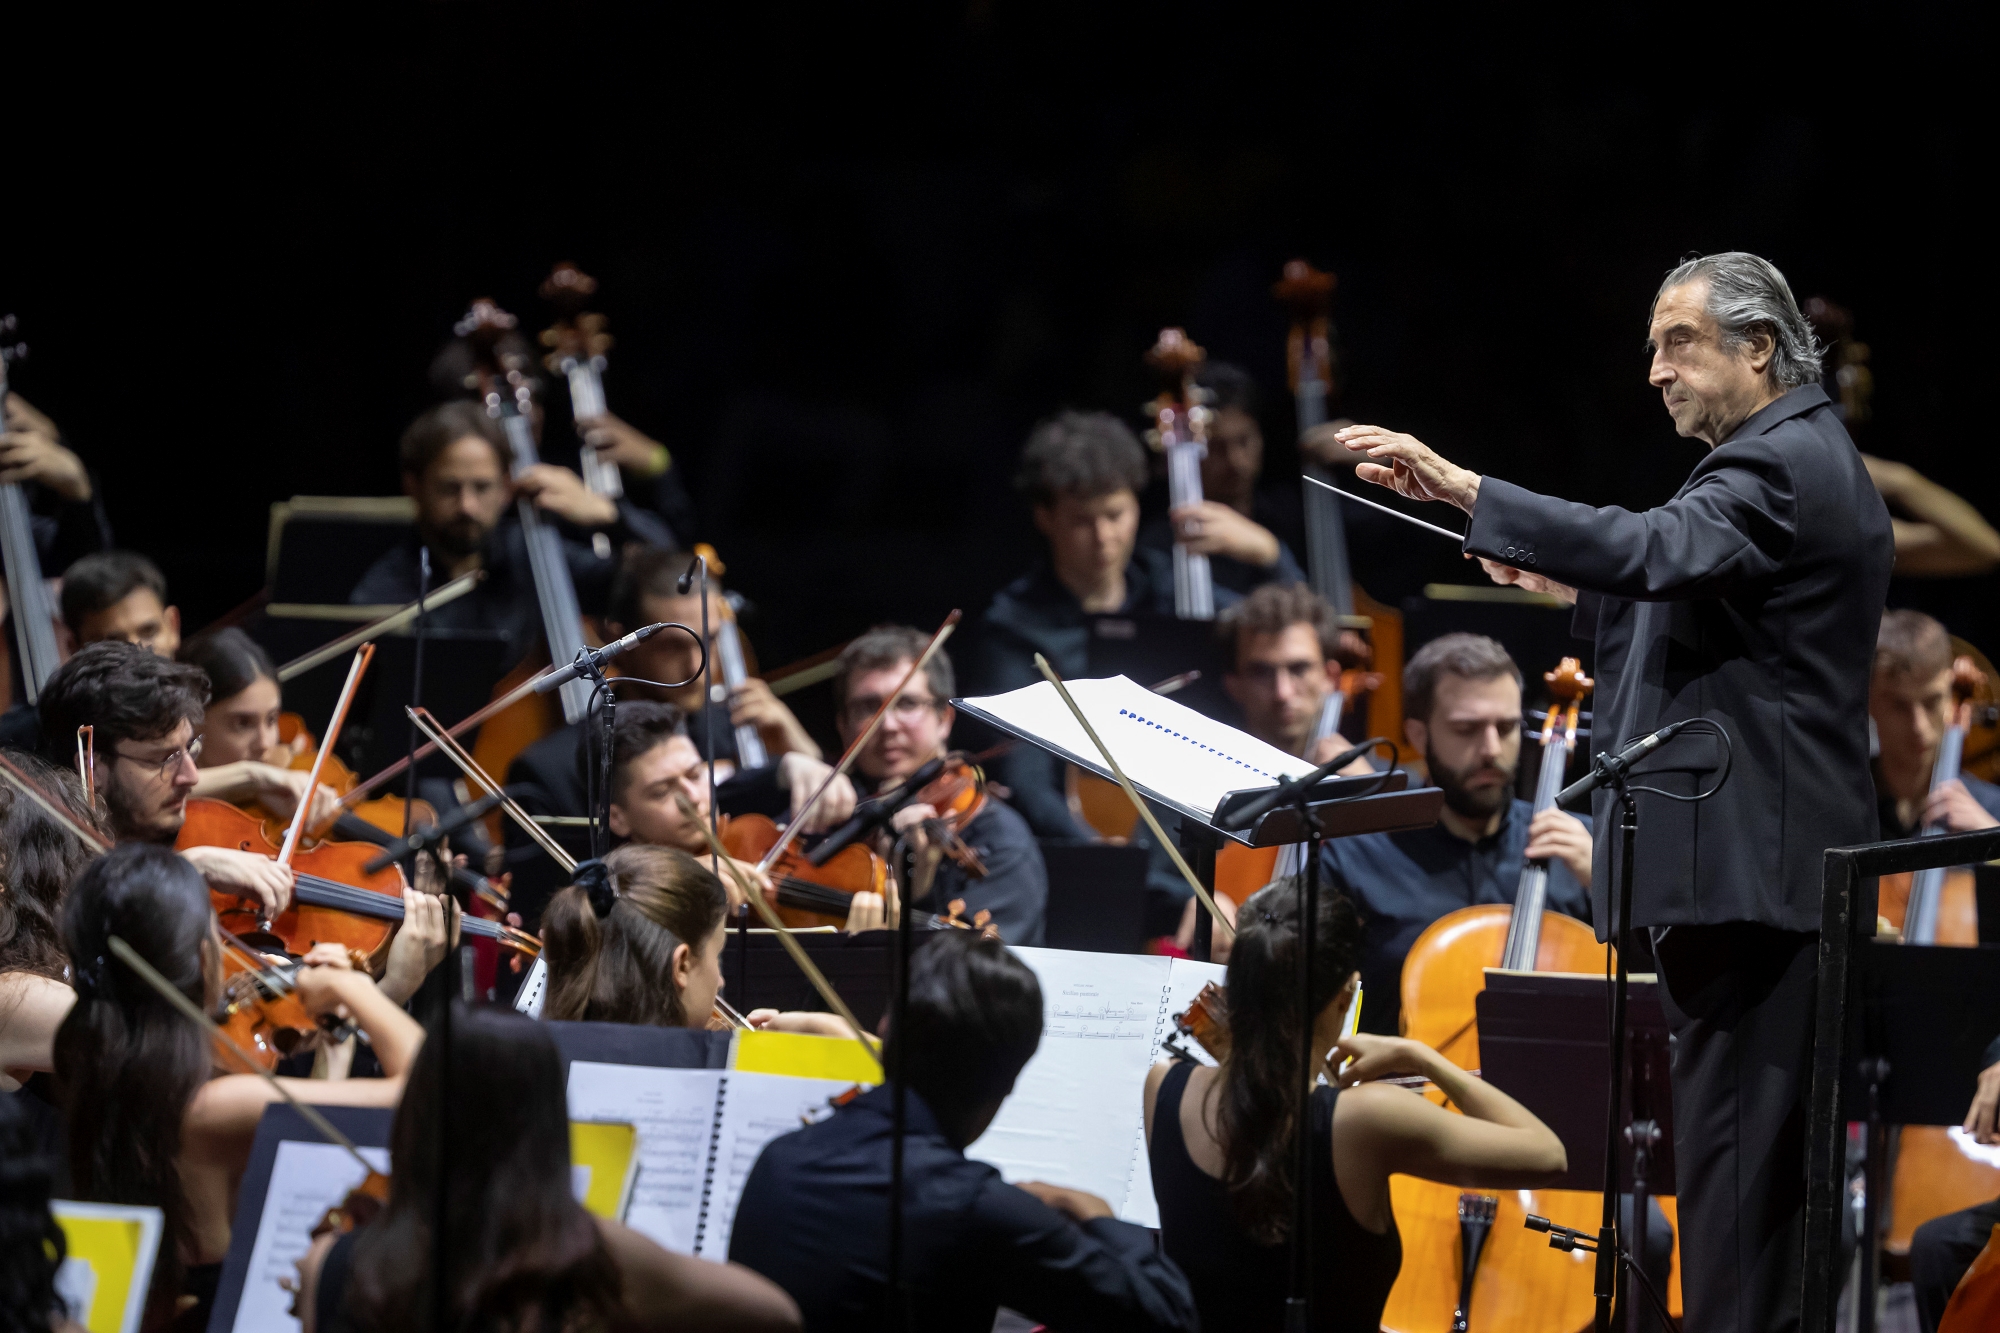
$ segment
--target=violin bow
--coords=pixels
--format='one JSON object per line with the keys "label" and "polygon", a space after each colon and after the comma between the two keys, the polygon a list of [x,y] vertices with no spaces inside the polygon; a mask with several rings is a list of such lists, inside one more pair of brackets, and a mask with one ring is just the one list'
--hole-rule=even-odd
{"label": "violin bow", "polygon": [[1158,844],[1168,852],[1174,864],[1216,923],[1233,938],[1235,931],[1210,894],[1187,864],[1174,842],[1167,837],[1148,805],[1137,792],[1112,754],[1042,654],[1037,651],[1034,660],[1042,675],[1055,689],[1061,699],[1093,744],[1125,794],[1151,831]]}
{"label": "violin bow", "polygon": [[119,936],[109,935],[106,943],[114,955],[175,1008],[222,1043],[244,1063],[247,1070],[260,1076],[328,1141],[346,1150],[365,1171],[373,1173],[378,1170],[363,1157],[354,1143],[312,1106],[297,1099],[273,1073],[262,1068],[255,1058],[216,1024]]}
{"label": "violin bow", "polygon": [[85,845],[101,852],[109,850],[110,842],[101,834],[84,826],[42,789],[39,783],[25,773],[10,759],[0,752],[0,777],[18,790],[53,820]]}
{"label": "violin bow", "polygon": [[[277,673],[279,683],[283,684],[350,650],[372,642],[415,621],[419,616],[470,593],[486,576],[485,570],[475,570],[443,585],[418,602],[412,602],[335,640],[280,666]],[[278,608],[267,608],[268,614]]]}
{"label": "violin bow", "polygon": [[353,699],[375,652],[374,643],[364,643],[357,652],[328,724],[326,733],[317,749],[304,794],[300,799],[276,860],[278,866],[289,867],[306,825],[324,766],[340,734]]}
{"label": "violin bow", "polygon": [[517,822],[566,872],[573,871],[577,863],[574,857],[551,838],[483,769],[449,732],[443,730],[426,708],[406,706],[406,716],[432,741],[434,746],[454,762],[468,778],[482,786],[486,791],[499,797],[501,809]]}
{"label": "violin bow", "polygon": [[954,607],[894,690],[886,696],[867,725],[855,738],[806,804],[796,813],[778,839],[757,865],[760,871],[767,870],[794,840],[835,779],[845,774],[874,734],[886,714],[917,674],[923,670],[955,628],[961,617],[961,611]]}
{"label": "violin bow", "polygon": [[881,1065],[874,1046],[848,1005],[838,994],[789,929],[781,921],[756,884],[750,881],[724,849],[706,820],[702,819],[684,793],[676,790],[675,798],[683,817],[700,829],[718,866],[733,878],[739,890],[768,926],[819,995],[851,1029],[855,1039],[880,1069]]}

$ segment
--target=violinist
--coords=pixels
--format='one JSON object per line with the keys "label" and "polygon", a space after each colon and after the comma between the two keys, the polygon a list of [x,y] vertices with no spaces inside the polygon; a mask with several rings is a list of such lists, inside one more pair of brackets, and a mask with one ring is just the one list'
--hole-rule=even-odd
{"label": "violinist", "polygon": [[928,1333],[988,1333],[1000,1305],[1055,1328],[1117,1333],[1195,1329],[1197,1325],[1185,1278],[1145,1229],[1118,1220],[1103,1198],[1039,1181],[1008,1185],[994,1167],[963,1155],[994,1119],[1041,1039],[1045,1007],[1035,973],[998,942],[969,931],[945,931],[929,940],[910,960],[907,1032],[888,1030],[890,1068],[900,1057],[908,1070],[903,1166],[906,1320],[892,1312],[883,1265],[888,1246],[894,1093],[888,1085],[864,1092],[825,1120],[770,1141],[745,1181],[730,1238],[730,1258],[774,1280],[798,1302],[808,1328],[824,1333],[903,1327]]}
{"label": "violinist", "polygon": [[[702,1029],[707,1027],[724,983],[720,959],[728,933],[722,928],[730,897],[718,876],[691,856],[674,848],[628,843],[600,860],[579,864],[576,883],[555,896],[542,915],[542,935],[549,976],[543,1019]],[[846,1037],[851,1032],[832,1014],[759,1010],[746,1017],[755,1027]]]}
{"label": "violinist", "polygon": [[[1037,946],[1043,943],[1048,886],[1040,845],[1020,815],[990,793],[978,813],[957,834],[986,872],[979,877],[951,856],[940,862],[928,899],[910,905],[933,913],[954,900],[963,900],[968,917],[987,910],[1002,939],[1014,945]],[[856,756],[855,767],[870,795],[901,784],[932,759],[944,757],[955,716],[949,701],[954,692],[952,662],[940,649],[894,701],[867,746]],[[837,725],[844,745],[852,742],[922,654],[930,636],[904,626],[878,626],[853,641],[840,653],[832,683]],[[909,834],[915,846],[925,838],[924,821],[935,819],[938,811],[919,801],[905,805],[890,818],[893,832]]]}
{"label": "violinist", "polygon": [[563,549],[585,612],[600,611],[613,574],[613,561],[597,556],[588,541],[573,540],[577,534],[604,533],[613,544],[665,541],[667,535],[658,520],[624,502],[592,494],[573,471],[542,463],[515,478],[502,430],[480,404],[456,400],[426,410],[406,429],[399,448],[403,490],[417,505],[416,531],[371,565],[348,597],[351,604],[402,605],[416,601],[420,586],[420,550],[430,550],[432,587],[482,568],[488,576],[473,592],[433,612],[429,623],[435,629],[483,631],[500,635],[513,659],[525,655],[541,635],[542,623],[525,538],[510,506],[521,494],[567,526]]}
{"label": "violinist", "polygon": [[1524,860],[1548,860],[1548,909],[1589,921],[1593,847],[1589,823],[1556,807],[1537,813],[1514,793],[1521,752],[1522,686],[1520,670],[1500,643],[1482,636],[1454,632],[1428,643],[1409,660],[1404,669],[1405,739],[1424,756],[1431,783],[1443,790],[1445,804],[1435,827],[1330,840],[1322,848],[1322,864],[1333,886],[1354,902],[1364,922],[1359,967],[1364,984],[1360,1026],[1369,1033],[1396,1035],[1400,1030],[1400,979],[1404,957],[1423,930],[1445,914],[1478,903],[1511,903],[1516,896]]}
{"label": "violinist", "polygon": [[[92,771],[111,835],[118,841],[173,845],[185,820],[186,802],[200,780],[198,760],[202,748],[194,733],[208,696],[207,679],[198,668],[164,659],[146,648],[116,640],[91,644],[66,661],[48,680],[38,706],[46,758],[58,765],[73,765],[77,730],[87,724],[93,727]],[[193,847],[182,853],[213,885],[259,901],[270,915],[282,911],[291,896],[292,874],[270,858],[234,848]]]}
{"label": "violinist", "polygon": [[[1175,542],[1209,558],[1213,583],[1242,595],[1265,583],[1300,583],[1306,577],[1292,549],[1275,531],[1299,508],[1297,484],[1275,490],[1260,488],[1265,443],[1258,418],[1258,386],[1244,370],[1228,363],[1209,361],[1196,370],[1196,383],[1210,395],[1207,405],[1213,414],[1207,429],[1206,453],[1201,462],[1202,502],[1165,513],[1141,527],[1140,546],[1168,553]],[[1301,515],[1291,518],[1290,525],[1302,532]]]}
{"label": "violinist", "polygon": [[[980,620],[968,672],[976,694],[1001,693],[1042,681],[1032,659],[1038,651],[1066,678],[1085,675],[1088,667],[1088,615],[1111,613],[1170,616],[1176,613],[1172,561],[1167,550],[1137,545],[1141,495],[1150,473],[1145,451],[1129,428],[1111,414],[1066,411],[1034,427],[1023,450],[1015,485],[1030,503],[1035,527],[1046,543],[1046,556],[1035,568],[997,592]],[[1065,794],[1062,762],[1035,746],[1016,746],[994,764],[994,777],[1010,790],[1013,804],[1038,837],[1095,839],[1097,835],[1071,812]],[[1217,589],[1218,605],[1235,600],[1227,589]]]}
{"label": "violinist", "polygon": [[[15,1092],[35,1073],[51,1071],[54,1034],[74,1000],[58,925],[63,894],[97,851],[79,841],[9,783],[0,783],[0,1091]],[[75,821],[87,828],[96,827],[96,819],[73,771],[53,767],[35,756],[13,751],[6,757],[56,800]]]}
{"label": "violinist", "polygon": [[[450,1041],[424,1044],[391,1129],[389,1198],[379,1217],[350,1232],[320,1236],[300,1266],[297,1308],[306,1333],[378,1333],[432,1326],[426,1316],[435,1292],[434,1256],[444,1254],[447,1328],[567,1330],[669,1329],[703,1333],[780,1333],[800,1327],[797,1309],[777,1286],[742,1267],[672,1253],[617,1221],[592,1216],[574,1199],[562,1060],[547,1028],[501,1010],[465,1007],[453,1013]],[[439,1126],[450,1125],[450,1152],[439,1153]],[[440,1200],[444,1205],[445,1242],[437,1237]]]}
{"label": "violinist", "polygon": [[1967,773],[1932,790],[1933,767],[1953,709],[1953,646],[1944,626],[1930,617],[1914,610],[1889,610],[1882,617],[1870,681],[1869,714],[1878,744],[1873,769],[1883,838],[1911,838],[1929,824],[1959,833],[1993,827],[2000,819],[2000,788]]}
{"label": "violinist", "polygon": [[[223,951],[207,886],[191,864],[163,847],[128,842],[95,859],[72,886],[63,913],[63,940],[72,963],[78,999],[56,1035],[54,1061],[66,1127],[74,1197],[85,1200],[148,1204],[164,1210],[165,1230],[148,1306],[147,1327],[204,1327],[229,1239],[236,1194],[262,1112],[280,1096],[261,1077],[235,1071],[234,1057],[221,1055],[208,1033],[189,1022],[117,958],[106,941],[115,934],[190,999],[212,1013],[222,997]],[[418,1024],[379,991],[367,974],[335,966],[305,966],[297,973],[297,993],[310,1014],[350,1017],[369,1039],[387,1077],[349,1080],[287,1079],[284,1086],[300,1101],[326,1105],[392,1107],[424,1035]]]}
{"label": "violinist", "polygon": [[[195,760],[200,773],[192,795],[240,804],[257,804],[280,818],[290,819],[307,788],[310,773],[281,766],[278,760],[289,760],[292,752],[278,740],[282,699],[276,669],[265,650],[240,629],[230,627],[191,639],[181,650],[180,660],[201,670],[209,683],[210,699],[194,732],[202,747]],[[315,825],[330,817],[340,794],[323,782],[316,791],[311,822]]]}
{"label": "violinist", "polygon": [[[1312,1094],[1313,1179],[1311,1191],[1315,1330],[1375,1331],[1401,1265],[1402,1245],[1390,1204],[1389,1178],[1395,1172],[1466,1187],[1533,1189],[1560,1179],[1568,1164],[1564,1145],[1549,1128],[1505,1093],[1459,1069],[1422,1043],[1376,1035],[1340,1036],[1361,979],[1362,929],[1351,902],[1335,894],[1321,897],[1314,936],[1314,1067],[1300,1071],[1299,897],[1296,880],[1282,880],[1259,891],[1243,905],[1227,975],[1230,1051],[1216,1069],[1181,1061],[1154,1066],[1145,1082],[1144,1107],[1150,1165],[1165,1253],[1188,1274],[1204,1328],[1278,1331],[1284,1324],[1301,1081],[1329,1080]],[[1431,1078],[1464,1114],[1451,1113],[1406,1089],[1372,1081],[1403,1073]]]}

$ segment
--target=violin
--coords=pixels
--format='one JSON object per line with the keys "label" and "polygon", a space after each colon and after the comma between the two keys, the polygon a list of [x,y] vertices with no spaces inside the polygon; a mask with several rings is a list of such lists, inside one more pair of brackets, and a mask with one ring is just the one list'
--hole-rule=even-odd
{"label": "violin", "polygon": [[[26,704],[36,705],[43,685],[63,660],[55,631],[57,612],[41,567],[28,502],[19,482],[0,484],[0,562],[4,562],[7,604],[11,612]],[[0,360],[0,408],[4,408],[8,392],[8,365],[26,355],[26,345],[11,341],[16,328],[14,315],[0,316]]]}
{"label": "violin", "polygon": [[281,1059],[316,1049],[328,1038],[341,1041],[353,1030],[330,1015],[316,1017],[307,1012],[294,987],[299,964],[289,958],[261,955],[232,933],[224,932],[222,996],[212,1020],[240,1051],[252,1054],[263,1069],[274,1070]]}
{"label": "violin", "polygon": [[[359,802],[342,811],[341,819],[356,818],[393,837],[401,837],[409,829],[437,823],[436,810],[426,801],[387,794]],[[311,771],[320,745],[299,714],[286,712],[279,717],[279,749],[267,754],[266,761],[293,771]],[[321,768],[321,782],[343,797],[353,791],[360,779],[336,754],[328,753]],[[357,832],[337,819],[331,831],[344,832],[352,839]],[[322,835],[327,830],[311,830]]]}
{"label": "violin", "polygon": [[[1937,1217],[1982,1203],[2000,1193],[2000,1169],[1970,1155],[1946,1127],[1906,1126],[1894,1132],[1892,1184],[1883,1247],[1891,1256],[1907,1257],[1915,1228]],[[1978,946],[1978,914],[1973,871],[1959,866],[1885,876],[1879,881],[1879,913],[1901,928],[1903,943],[1921,945]],[[1961,777],[1966,742],[1988,694],[1989,680],[1970,655],[1960,655],[1952,664],[1952,714],[1940,740],[1930,790]],[[1926,824],[1920,836],[1936,836],[1949,830]]]}
{"label": "violin", "polygon": [[[789,928],[808,928],[830,925],[844,928],[853,895],[860,892],[886,893],[888,864],[868,848],[858,843],[842,849],[822,866],[813,865],[799,846],[790,844],[766,870],[775,889],[778,918]],[[755,813],[728,817],[721,828],[722,844],[732,858],[757,863],[781,840],[781,830],[769,817]]]}
{"label": "violin", "polygon": [[[1392,1207],[1404,1238],[1405,1260],[1382,1317],[1384,1329],[1411,1330],[1450,1327],[1456,1318],[1493,1333],[1588,1326],[1594,1314],[1593,1269],[1553,1255],[1539,1236],[1526,1231],[1521,1218],[1532,1213],[1589,1231],[1601,1216],[1601,1194],[1583,1191],[1511,1191],[1495,1196],[1402,1175],[1391,1179]],[[1531,862],[1523,866],[1514,904],[1463,908],[1434,921],[1411,946],[1400,979],[1404,1035],[1431,1046],[1463,1069],[1479,1067],[1476,1003],[1488,967],[1603,975],[1609,950],[1586,923],[1545,910],[1547,866]],[[1565,658],[1543,677],[1551,698],[1539,739],[1543,751],[1533,810],[1552,808],[1580,731],[1581,703],[1593,686],[1576,658]],[[1463,1263],[1462,1225],[1492,1218],[1490,1233],[1472,1268]]]}
{"label": "violin", "polygon": [[924,822],[923,827],[949,858],[974,878],[985,878],[987,869],[975,851],[963,841],[962,833],[985,809],[987,799],[985,778],[982,770],[962,753],[954,752],[945,757],[943,769],[914,795],[912,802],[930,806],[937,814]]}
{"label": "violin", "polygon": [[[1207,354],[1179,328],[1164,328],[1144,360],[1168,381],[1164,392],[1145,407],[1155,424],[1145,435],[1150,446],[1164,455],[1167,464],[1170,502],[1174,508],[1201,503],[1204,498],[1200,466],[1207,453],[1207,431],[1213,412],[1205,405],[1209,394],[1195,383],[1195,375]],[[1176,614],[1181,619],[1213,620],[1215,613],[1210,563],[1206,555],[1193,552],[1177,541],[1172,548]]]}

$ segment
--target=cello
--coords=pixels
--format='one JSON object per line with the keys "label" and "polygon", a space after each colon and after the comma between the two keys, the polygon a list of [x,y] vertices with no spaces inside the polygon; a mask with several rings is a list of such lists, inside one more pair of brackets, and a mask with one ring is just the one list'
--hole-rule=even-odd
{"label": "cello", "polygon": [[[1941,1126],[1905,1126],[1895,1133],[1884,1251],[1906,1263],[1914,1230],[1927,1221],[1992,1199],[2000,1193],[2000,1169],[1973,1155],[1978,1151],[1961,1132]],[[1903,943],[1921,945],[1976,946],[1980,943],[1973,871],[1963,866],[1885,876],[1880,880],[1878,913],[1901,927]],[[1952,666],[1952,712],[1940,742],[1929,790],[1960,779],[1965,744],[1990,682],[1970,656],[1958,656]],[[1949,832],[1941,825],[1926,825],[1919,836],[1928,837]]]}
{"label": "cello", "polygon": [[[1397,1175],[1391,1182],[1392,1207],[1404,1240],[1404,1264],[1384,1310],[1382,1327],[1395,1333],[1420,1333],[1449,1327],[1493,1330],[1577,1330],[1594,1318],[1594,1268],[1580,1252],[1562,1258],[1523,1225],[1530,1213],[1590,1231],[1601,1215],[1601,1195],[1582,1191],[1512,1191],[1495,1196]],[[1546,910],[1547,864],[1523,864],[1514,903],[1465,907],[1432,923],[1412,945],[1404,964],[1401,986],[1404,1035],[1429,1045],[1463,1069],[1480,1067],[1475,1003],[1488,967],[1524,970],[1604,973],[1608,951],[1587,924]],[[1542,756],[1534,812],[1552,808],[1579,732],[1580,703],[1592,686],[1576,658],[1566,658],[1544,677],[1552,697],[1540,737]]]}
{"label": "cello", "polygon": [[[0,484],[0,562],[4,563],[7,603],[12,616],[16,649],[26,704],[37,704],[43,685],[63,660],[55,632],[57,613],[41,568],[27,498],[19,483]],[[25,344],[0,342],[0,408],[4,408],[8,393],[8,365],[26,354]],[[14,315],[0,316],[0,339],[11,339],[15,331]]]}
{"label": "cello", "polygon": [[[1175,508],[1201,503],[1204,497],[1200,466],[1207,453],[1207,432],[1212,413],[1206,405],[1208,393],[1195,382],[1195,374],[1207,355],[1181,328],[1164,328],[1144,360],[1167,380],[1165,390],[1145,408],[1155,425],[1146,434],[1147,443],[1164,455],[1167,465],[1170,505]],[[1172,547],[1176,614],[1180,619],[1213,620],[1215,612],[1209,557],[1189,550],[1177,540]]]}

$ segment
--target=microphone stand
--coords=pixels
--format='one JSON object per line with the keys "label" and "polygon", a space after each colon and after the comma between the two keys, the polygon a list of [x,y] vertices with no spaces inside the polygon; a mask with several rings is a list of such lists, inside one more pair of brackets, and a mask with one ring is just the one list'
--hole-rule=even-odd
{"label": "microphone stand", "polygon": [[[1618,1234],[1619,1183],[1619,1144],[1623,1136],[1621,1123],[1626,1051],[1626,1023],[1631,902],[1633,889],[1637,812],[1624,766],[1608,763],[1602,755],[1599,760],[1620,802],[1620,872],[1611,924],[1616,956],[1609,1039],[1611,1063],[1606,1126],[1602,1211],[1596,1253],[1594,1294],[1596,1298],[1594,1333],[1610,1333],[1613,1301],[1622,1257],[1633,1263],[1643,1262],[1643,1244],[1631,1255],[1621,1253]],[[1645,1203],[1642,1189],[1634,1204],[1633,1230],[1643,1237]],[[1627,1295],[1628,1328],[1635,1332],[1641,1327],[1638,1304]]]}
{"label": "microphone stand", "polygon": [[1295,783],[1294,797],[1308,838],[1306,869],[1299,882],[1298,979],[1302,1017],[1302,1087],[1296,1120],[1294,1208],[1288,1296],[1285,1305],[1285,1333],[1308,1333],[1311,1328],[1313,1153],[1312,1104],[1317,1082],[1313,1072],[1315,1052],[1313,989],[1322,828],[1309,794],[1321,777],[1352,760],[1352,753],[1340,757]]}
{"label": "microphone stand", "polygon": [[[891,1049],[883,1051],[892,1090],[892,1123],[886,1295],[890,1308],[889,1328],[907,1333],[910,1312],[903,1287],[904,1153],[907,1126],[906,1029],[909,995],[909,961],[912,942],[909,891],[897,894],[895,990],[891,998]],[[911,861],[906,836],[898,838],[892,852],[891,865],[903,874]]]}

